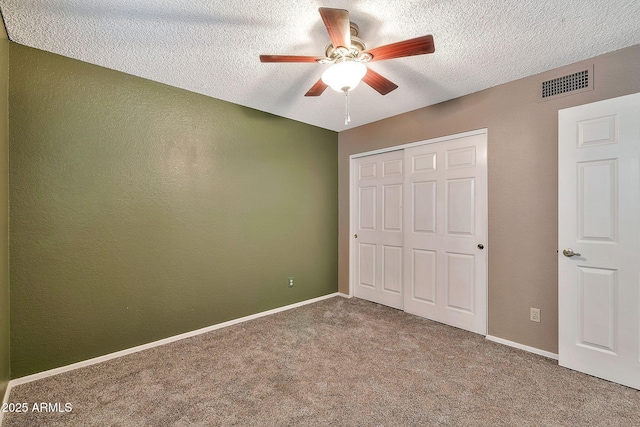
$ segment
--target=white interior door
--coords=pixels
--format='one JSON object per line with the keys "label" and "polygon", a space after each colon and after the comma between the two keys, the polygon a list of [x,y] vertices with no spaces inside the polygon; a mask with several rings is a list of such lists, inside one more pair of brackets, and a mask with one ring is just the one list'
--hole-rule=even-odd
{"label": "white interior door", "polygon": [[404,309],[408,312],[481,334],[487,333],[487,249],[485,249],[487,236],[487,205],[486,134],[475,135],[406,149],[405,154],[405,257],[404,268],[405,274]]}
{"label": "white interior door", "polygon": [[354,295],[364,299],[401,309],[403,304],[403,217],[402,213],[403,201],[403,151],[391,152],[359,158],[354,161],[353,177],[355,202],[353,206],[354,224],[354,257],[352,265],[354,270]]}
{"label": "white interior door", "polygon": [[559,298],[559,365],[629,386],[640,389],[640,102],[640,93],[563,110],[559,114],[559,269],[558,276]]}

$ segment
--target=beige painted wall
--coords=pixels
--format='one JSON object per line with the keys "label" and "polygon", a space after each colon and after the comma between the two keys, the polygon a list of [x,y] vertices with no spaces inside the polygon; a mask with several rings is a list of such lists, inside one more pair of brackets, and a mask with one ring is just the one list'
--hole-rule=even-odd
{"label": "beige painted wall", "polygon": [[[640,45],[638,45],[562,68],[502,85],[456,99],[339,133],[339,291],[345,293],[349,292],[349,155],[392,146],[488,127],[488,173],[489,237],[487,246],[489,261],[488,331],[490,335],[547,351],[557,353],[557,289],[557,113],[559,109],[624,95],[640,91]],[[542,102],[537,100],[540,82],[590,64],[594,65],[594,90]],[[529,307],[541,308],[541,324],[529,321]],[[393,96],[402,96],[402,91],[396,91],[380,102],[393,102]]]}

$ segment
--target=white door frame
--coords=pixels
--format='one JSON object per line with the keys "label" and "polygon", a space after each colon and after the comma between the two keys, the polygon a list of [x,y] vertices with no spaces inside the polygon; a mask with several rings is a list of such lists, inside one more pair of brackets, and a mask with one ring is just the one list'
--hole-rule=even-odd
{"label": "white door frame", "polygon": [[[354,189],[357,182],[355,173],[357,168],[354,165],[354,159],[377,154],[406,149],[407,148],[415,147],[427,144],[431,144],[476,135],[488,135],[488,129],[485,128],[476,130],[420,141],[388,147],[381,149],[353,154],[349,156],[350,161],[349,168],[349,190],[350,194],[349,199],[349,251],[349,297],[354,297],[355,272],[353,267],[353,263],[355,258],[355,243],[352,237],[355,233],[356,225],[354,215],[357,198],[354,196],[358,193]],[[487,307],[487,318],[488,316],[488,301],[484,301]],[[488,286],[488,277],[485,281],[487,288]],[[485,294],[488,296],[488,288]],[[488,253],[487,255],[487,264],[488,262]]]}

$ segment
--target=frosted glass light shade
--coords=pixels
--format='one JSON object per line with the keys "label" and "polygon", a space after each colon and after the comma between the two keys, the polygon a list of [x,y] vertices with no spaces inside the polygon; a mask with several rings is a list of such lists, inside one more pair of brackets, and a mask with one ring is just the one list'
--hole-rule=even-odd
{"label": "frosted glass light shade", "polygon": [[334,90],[340,92],[350,91],[354,89],[365,75],[367,71],[367,67],[363,63],[352,61],[347,61],[334,64],[322,74],[322,81]]}

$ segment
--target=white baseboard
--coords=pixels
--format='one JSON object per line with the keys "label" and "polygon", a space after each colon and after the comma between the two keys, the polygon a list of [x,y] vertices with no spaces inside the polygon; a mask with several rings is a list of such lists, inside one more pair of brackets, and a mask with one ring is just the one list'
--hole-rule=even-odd
{"label": "white baseboard", "polygon": [[539,355],[556,360],[558,360],[558,354],[553,353],[533,347],[528,346],[515,342],[493,336],[487,335],[486,339],[491,341],[505,345],[523,350],[532,353]]}
{"label": "white baseboard", "polygon": [[[216,330],[259,318],[317,302],[334,297],[339,296],[345,297],[347,295],[337,292],[327,295],[303,301],[274,309],[262,312],[203,328],[134,347],[57,368],[26,376],[14,379],[8,383],[4,398],[3,403],[7,402],[12,387],[73,370],[99,363],[148,349]],[[2,422],[3,414],[0,410],[0,426]]]}

